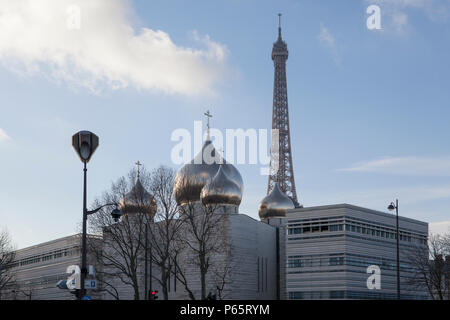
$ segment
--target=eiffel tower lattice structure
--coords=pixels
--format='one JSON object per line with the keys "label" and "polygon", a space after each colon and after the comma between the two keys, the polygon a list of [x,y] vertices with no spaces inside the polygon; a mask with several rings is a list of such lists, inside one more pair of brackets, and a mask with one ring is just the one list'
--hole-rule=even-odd
{"label": "eiffel tower lattice structure", "polygon": [[[274,83],[273,102],[272,129],[277,129],[279,137],[278,152],[273,147],[274,140],[272,143],[270,169],[268,181],[267,195],[271,192],[276,182],[284,193],[292,199],[296,207],[302,207],[298,202],[293,171],[289,119],[287,90],[286,69],[286,62],[288,58],[288,51],[286,42],[283,41],[281,34],[281,14],[279,14],[278,40],[273,44],[272,59],[274,63]],[[278,167],[276,164],[278,161]]]}

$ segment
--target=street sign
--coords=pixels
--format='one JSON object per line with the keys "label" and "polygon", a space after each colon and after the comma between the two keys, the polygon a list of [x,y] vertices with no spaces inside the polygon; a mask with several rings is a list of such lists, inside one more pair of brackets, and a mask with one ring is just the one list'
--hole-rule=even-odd
{"label": "street sign", "polygon": [[68,289],[67,284],[67,280],[59,280],[56,285],[58,288],[63,289]]}
{"label": "street sign", "polygon": [[86,279],[85,282],[85,289],[97,289],[97,281],[94,279]]}

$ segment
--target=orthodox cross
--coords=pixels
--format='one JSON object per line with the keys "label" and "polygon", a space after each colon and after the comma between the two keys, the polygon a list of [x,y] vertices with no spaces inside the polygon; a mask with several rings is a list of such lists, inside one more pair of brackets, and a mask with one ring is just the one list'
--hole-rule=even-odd
{"label": "orthodox cross", "polygon": [[140,176],[140,166],[143,165],[139,162],[141,161],[138,161],[134,164],[136,164],[138,173],[138,179]]}
{"label": "orthodox cross", "polygon": [[207,117],[207,140],[211,139],[210,138],[210,119],[212,116],[209,111],[208,109],[206,113],[203,114]]}

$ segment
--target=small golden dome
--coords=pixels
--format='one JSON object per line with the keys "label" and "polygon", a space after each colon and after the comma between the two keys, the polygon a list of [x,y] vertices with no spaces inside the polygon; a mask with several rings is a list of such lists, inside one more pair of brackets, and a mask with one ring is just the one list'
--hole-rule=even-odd
{"label": "small golden dome", "polygon": [[138,176],[136,183],[133,187],[120,201],[119,206],[122,211],[125,215],[132,213],[144,213],[152,215],[156,213],[157,206],[156,205],[156,201],[153,196],[144,188]]}
{"label": "small golden dome", "polygon": [[260,219],[262,220],[264,219],[276,217],[285,217],[287,210],[295,208],[293,201],[286,195],[281,191],[277,183],[276,182],[271,192],[260,202],[258,210]]}

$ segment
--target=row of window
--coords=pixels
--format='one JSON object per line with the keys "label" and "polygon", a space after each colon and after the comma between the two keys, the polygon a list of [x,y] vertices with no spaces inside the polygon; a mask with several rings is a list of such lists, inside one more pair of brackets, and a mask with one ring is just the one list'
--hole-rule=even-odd
{"label": "row of window", "polygon": [[[370,226],[356,224],[345,223],[347,224],[338,224],[315,226],[310,226],[291,228],[288,229],[288,235],[302,234],[318,232],[336,232],[343,231],[345,225],[345,231],[364,234],[376,237],[379,237],[389,239],[396,239],[396,231],[388,229]],[[422,244],[426,244],[426,237],[420,238],[412,236],[412,234],[401,231],[400,234],[400,241],[411,242],[418,242]]]}
{"label": "row of window", "polygon": [[343,226],[344,225],[341,224],[337,225],[332,225],[314,226],[302,227],[292,228],[288,229],[288,233],[289,235],[315,232],[321,232],[332,231],[330,232],[337,231],[343,231]]}
{"label": "row of window", "polygon": [[337,257],[317,258],[313,258],[293,259],[289,259],[288,262],[288,268],[296,268],[311,267],[332,266],[343,265],[344,263],[344,258],[343,256],[341,257]]}
{"label": "row of window", "polygon": [[[350,266],[363,267],[365,268],[371,265],[377,265],[381,268],[387,270],[396,270],[396,260],[379,257],[372,257],[349,254],[342,254],[339,256],[327,256],[315,257],[311,256],[303,257],[291,257],[288,259],[287,268],[294,268],[319,267],[338,266],[345,265]],[[408,264],[400,262],[400,270],[406,272],[415,272],[414,268]]]}
{"label": "row of window", "polygon": [[[379,300],[396,299],[397,297],[396,293],[387,293],[368,291],[360,291],[340,290],[335,291],[324,291],[302,292],[289,292],[289,299],[293,300],[298,299],[375,299]],[[407,300],[419,299],[423,300],[429,298],[425,295],[414,295],[402,294],[400,299],[409,299]]]}
{"label": "row of window", "polygon": [[37,263],[44,262],[59,258],[68,256],[79,255],[80,251],[79,247],[74,249],[61,249],[50,252],[32,257],[22,259],[12,263],[12,267],[23,266],[24,266]]}

